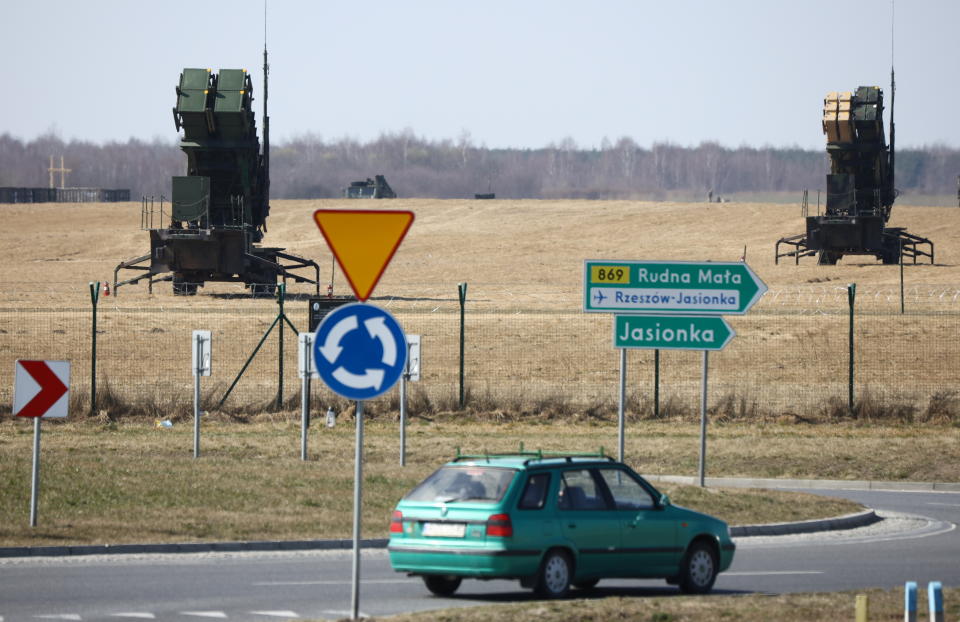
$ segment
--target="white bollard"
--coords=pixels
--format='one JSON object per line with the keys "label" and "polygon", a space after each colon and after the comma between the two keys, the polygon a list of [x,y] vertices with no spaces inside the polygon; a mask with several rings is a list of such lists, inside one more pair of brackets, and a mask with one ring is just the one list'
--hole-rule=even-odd
{"label": "white bollard", "polygon": [[917,583],[913,581],[905,582],[904,595],[904,622],[917,622],[917,592],[918,588]]}
{"label": "white bollard", "polygon": [[941,582],[937,581],[928,583],[929,622],[944,622],[944,616],[942,592],[942,587]]}

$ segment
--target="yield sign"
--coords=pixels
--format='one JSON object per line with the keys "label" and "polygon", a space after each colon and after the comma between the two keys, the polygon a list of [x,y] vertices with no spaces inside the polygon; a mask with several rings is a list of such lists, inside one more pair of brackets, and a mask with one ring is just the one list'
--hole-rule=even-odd
{"label": "yield sign", "polygon": [[70,365],[69,361],[51,361],[17,360],[15,368],[15,378],[13,414],[22,417],[31,417],[54,418],[67,416],[69,375]]}
{"label": "yield sign", "polygon": [[383,210],[317,210],[314,214],[315,221],[342,269],[356,297],[361,301],[367,301],[414,220],[414,214],[409,211]]}

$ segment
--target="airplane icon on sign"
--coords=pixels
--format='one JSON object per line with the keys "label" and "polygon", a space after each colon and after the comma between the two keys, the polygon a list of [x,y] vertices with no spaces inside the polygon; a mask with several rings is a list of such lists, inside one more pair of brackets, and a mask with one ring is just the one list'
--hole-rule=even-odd
{"label": "airplane icon on sign", "polygon": [[607,297],[603,295],[603,293],[599,291],[594,296],[597,304],[602,304],[603,302]]}

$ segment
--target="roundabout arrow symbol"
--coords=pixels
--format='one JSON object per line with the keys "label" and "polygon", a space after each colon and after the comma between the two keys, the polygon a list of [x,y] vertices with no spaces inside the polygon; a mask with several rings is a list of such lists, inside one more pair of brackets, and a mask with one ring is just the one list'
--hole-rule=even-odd
{"label": "roundabout arrow symbol", "polygon": [[340,320],[330,331],[327,335],[324,345],[318,348],[320,352],[329,363],[333,364],[338,358],[343,349],[339,344],[345,335],[358,327],[357,315],[349,315]]}
{"label": "roundabout arrow symbol", "polygon": [[364,375],[355,374],[341,366],[333,371],[332,375],[337,381],[346,386],[355,389],[369,389],[367,388],[379,389],[384,380],[385,374],[384,370],[376,369],[366,369]]}
{"label": "roundabout arrow symbol", "polygon": [[397,344],[390,330],[387,326],[383,317],[376,317],[365,320],[364,323],[370,336],[375,339],[380,339],[382,346],[382,362],[386,365],[392,367],[396,364],[397,356]]}

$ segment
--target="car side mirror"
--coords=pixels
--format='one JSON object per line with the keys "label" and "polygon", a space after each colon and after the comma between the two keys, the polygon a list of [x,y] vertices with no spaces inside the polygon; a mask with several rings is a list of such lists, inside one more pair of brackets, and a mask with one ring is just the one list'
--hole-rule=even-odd
{"label": "car side mirror", "polygon": [[658,508],[665,508],[670,506],[671,502],[667,494],[663,493],[660,497],[658,501]]}

